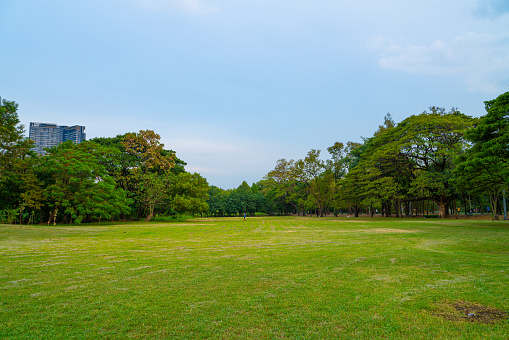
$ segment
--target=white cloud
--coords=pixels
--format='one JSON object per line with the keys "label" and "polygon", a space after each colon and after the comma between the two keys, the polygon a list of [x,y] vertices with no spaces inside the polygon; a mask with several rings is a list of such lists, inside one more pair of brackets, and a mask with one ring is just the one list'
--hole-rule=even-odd
{"label": "white cloud", "polygon": [[458,71],[454,62],[454,53],[450,47],[444,42],[438,40],[427,46],[408,45],[404,46],[393,44],[387,46],[385,50],[384,55],[379,61],[380,66],[387,69],[396,70],[400,70],[411,74],[420,73],[431,74],[435,75],[456,73]]}
{"label": "white cloud", "polygon": [[214,14],[220,12],[220,8],[213,6],[209,6],[203,5],[200,1],[196,0],[181,0],[178,5],[182,8],[189,12],[197,14]]}
{"label": "white cloud", "polygon": [[221,11],[219,7],[207,5],[204,5],[202,0],[134,0],[141,6],[152,10],[171,9],[180,8],[187,12],[194,14],[207,15],[219,13]]}
{"label": "white cloud", "polygon": [[436,76],[456,76],[462,80],[470,91],[479,91],[491,94],[501,93],[507,86],[507,80],[509,76],[509,35],[497,36],[486,34],[478,34],[470,32],[447,41],[437,40],[428,45],[399,44],[390,39],[380,36],[374,37],[367,42],[367,47],[379,54],[379,66],[385,69],[404,72],[412,75],[417,74]]}

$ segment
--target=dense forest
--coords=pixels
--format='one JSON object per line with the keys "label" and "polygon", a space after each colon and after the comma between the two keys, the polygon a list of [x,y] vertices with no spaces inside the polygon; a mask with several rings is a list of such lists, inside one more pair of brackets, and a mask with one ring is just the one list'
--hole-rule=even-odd
{"label": "dense forest", "polygon": [[280,159],[264,178],[250,186],[245,181],[236,189],[226,190],[210,185],[200,174],[185,172],[185,162],[176,157],[175,151],[165,149],[158,134],[149,130],[128,133],[111,138],[97,138],[77,144],[66,142],[49,149],[44,157],[32,152],[34,142],[26,138],[17,113],[17,103],[3,99],[0,106],[0,223],[76,223],[107,220],[132,220],[160,218],[178,218],[183,215],[233,216],[262,214],[337,215],[345,213],[389,216],[437,216],[443,218],[453,214],[491,213],[495,219],[505,208],[503,201],[509,178],[509,91],[495,99],[485,102],[486,114],[478,118],[467,116],[454,108],[449,111],[435,106],[418,115],[412,115],[396,125],[389,113],[372,137],[364,138],[362,143],[337,142],[327,149],[330,158],[321,159],[321,150],[310,150],[302,160]]}

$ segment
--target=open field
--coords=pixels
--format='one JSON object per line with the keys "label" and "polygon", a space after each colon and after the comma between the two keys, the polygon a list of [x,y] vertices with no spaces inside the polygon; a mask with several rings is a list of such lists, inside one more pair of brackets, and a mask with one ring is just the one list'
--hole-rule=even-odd
{"label": "open field", "polygon": [[200,219],[178,223],[148,223],[66,226],[0,226],[0,339],[168,338],[269,339],[355,338],[360,339],[386,338],[391,339],[508,339],[509,332],[509,222],[500,221],[358,218],[292,218]]}

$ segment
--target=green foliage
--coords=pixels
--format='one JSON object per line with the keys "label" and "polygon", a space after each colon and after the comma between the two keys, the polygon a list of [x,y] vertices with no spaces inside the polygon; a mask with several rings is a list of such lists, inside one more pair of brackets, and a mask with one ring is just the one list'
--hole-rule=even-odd
{"label": "green foliage", "polygon": [[501,208],[498,201],[501,191],[509,188],[509,92],[485,103],[487,115],[475,120],[454,109],[448,112],[441,108],[431,106],[429,112],[411,116],[396,124],[388,113],[372,138],[364,138],[362,144],[337,142],[327,149],[330,159],[321,160],[321,150],[313,149],[301,160],[278,159],[275,167],[260,182],[249,185],[245,182],[235,189],[227,190],[209,186],[205,178],[185,171],[186,163],[177,158],[174,151],[165,149],[158,134],[148,129],[111,138],[99,138],[79,144],[64,143],[51,149],[46,157],[39,157],[30,151],[33,143],[25,138],[17,114],[18,104],[3,100],[0,106],[0,206],[5,221],[65,223],[110,219],[151,219],[155,216],[193,215],[206,213],[215,216],[255,215],[259,213],[273,215],[306,214],[314,210],[320,216],[346,209],[358,216],[361,209],[370,210],[381,209],[383,215],[391,216],[391,212],[410,214],[417,205],[424,215],[424,201],[433,201],[439,208],[439,215],[443,217],[460,203],[466,205],[466,199],[482,207],[490,197],[492,213]]}
{"label": "green foliage", "polygon": [[308,199],[311,198],[314,204],[317,206],[320,216],[324,216],[326,207],[330,205],[331,201],[335,194],[336,188],[336,178],[335,167],[327,168],[326,163],[319,159],[320,154],[320,150],[311,150],[303,160],[298,160],[295,164],[295,170],[296,176],[300,182],[304,184],[309,195]]}
{"label": "green foliage", "polygon": [[147,209],[147,216],[145,220],[148,221],[154,216],[154,212],[156,207],[167,200],[168,196],[167,188],[170,184],[170,173],[164,174],[152,173],[148,173],[139,173],[137,176],[139,183],[139,196],[140,203]]}
{"label": "green foliage", "polygon": [[493,215],[496,211],[497,201],[501,191],[509,188],[509,93],[508,91],[495,99],[485,102],[487,114],[479,119],[474,127],[466,133],[466,138],[473,144],[464,154],[459,156],[457,160],[459,166],[455,170],[455,183],[458,188],[469,192],[472,194],[483,194],[491,196],[491,211]]}
{"label": "green foliage", "polygon": [[34,142],[24,138],[24,126],[20,124],[20,121],[17,114],[18,104],[13,101],[8,101],[0,98],[0,178],[6,176],[6,171],[10,170],[16,166],[16,162],[20,159],[24,159]]}
{"label": "green foliage", "polygon": [[250,187],[245,181],[237,188],[232,190],[224,190],[212,185],[208,191],[208,198],[207,202],[209,207],[208,214],[215,216],[231,216],[242,215],[245,213],[253,216],[258,212],[267,213],[266,199],[266,195],[262,194],[264,188],[262,184],[254,184]]}
{"label": "green foliage", "polygon": [[174,153],[164,149],[164,144],[160,143],[160,136],[152,130],[142,130],[137,133],[129,133],[125,134],[121,142],[125,149],[130,155],[134,156],[137,161],[137,170],[143,173],[152,172],[162,173],[169,172],[175,165],[175,157]]}
{"label": "green foliage", "polygon": [[97,138],[93,141],[105,146],[112,146],[117,151],[106,165],[109,174],[116,179],[117,186],[127,191],[134,202],[131,206],[134,216],[140,216],[146,212],[145,219],[150,220],[156,213],[171,210],[169,202],[171,195],[169,191],[174,177],[185,172],[184,166],[187,164],[177,157],[174,151],[164,149],[164,145],[159,142],[160,136],[153,131],[145,130],[138,133],[129,133],[111,138]]}
{"label": "green foliage", "polygon": [[79,223],[86,221],[120,218],[124,219],[131,211],[136,218],[146,211],[146,220],[150,219],[158,212],[172,211],[180,214],[188,212],[192,214],[201,213],[207,210],[208,186],[206,180],[197,174],[188,174],[184,169],[185,162],[177,158],[174,151],[165,150],[158,134],[149,130],[119,135],[113,138],[99,138],[78,144],[66,142],[49,149],[46,156],[40,157],[29,151],[34,142],[23,138],[24,129],[19,123],[16,103],[4,100],[0,104],[0,207],[3,221],[12,222],[20,216],[20,221],[27,220],[34,223],[36,216],[40,223],[46,217],[48,222],[54,224],[58,222]]}
{"label": "green foliage", "polygon": [[190,174],[192,173],[180,173],[177,175],[173,175],[173,180],[170,187],[169,194],[171,198],[170,205],[174,211],[180,214],[187,212],[193,214],[200,214],[210,209],[207,203],[209,186],[205,178],[197,173]]}
{"label": "green foliage", "polygon": [[[436,202],[440,207],[442,218],[446,215],[446,204],[458,195],[452,184],[453,177],[452,172],[455,166],[454,159],[463,152],[467,145],[464,136],[465,132],[472,126],[473,119],[464,115],[455,109],[448,112],[441,108],[431,107],[429,111],[416,116],[410,116],[394,127],[386,121],[387,128],[379,130],[373,138],[367,140],[359,155],[357,165],[349,172],[344,186],[348,194],[346,196],[359,202],[375,195],[382,201],[396,201],[396,211],[399,215],[399,202],[403,200],[416,201],[427,199]],[[387,178],[391,185],[380,185],[378,191],[376,187],[382,178]]]}
{"label": "green foliage", "polygon": [[21,187],[23,180],[22,176],[23,172],[26,167],[26,158],[30,153],[30,149],[34,142],[24,137],[24,127],[20,123],[17,112],[18,108],[18,104],[14,101],[0,100],[0,209],[14,209],[18,207],[20,203]]}
{"label": "green foliage", "polygon": [[84,142],[77,144],[68,141],[48,150],[48,156],[42,158],[39,170],[47,176],[46,197],[47,205],[53,209],[49,222],[55,222],[59,211],[70,215],[70,220],[75,219],[80,221],[87,217],[101,219],[128,213],[130,201],[123,189],[116,187],[114,178],[109,175],[103,164],[107,162],[106,158],[111,155],[114,151],[93,142]]}

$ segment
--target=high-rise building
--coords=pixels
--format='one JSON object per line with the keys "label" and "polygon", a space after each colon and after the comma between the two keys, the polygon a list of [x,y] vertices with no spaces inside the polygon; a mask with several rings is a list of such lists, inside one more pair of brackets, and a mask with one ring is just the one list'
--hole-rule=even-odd
{"label": "high-rise building", "polygon": [[35,146],[33,149],[36,153],[45,154],[46,152],[43,148],[48,148],[71,139],[75,143],[80,143],[85,140],[86,140],[85,127],[76,125],[74,126],[61,126],[53,124],[34,122],[30,122],[29,134],[29,138],[35,142]]}

